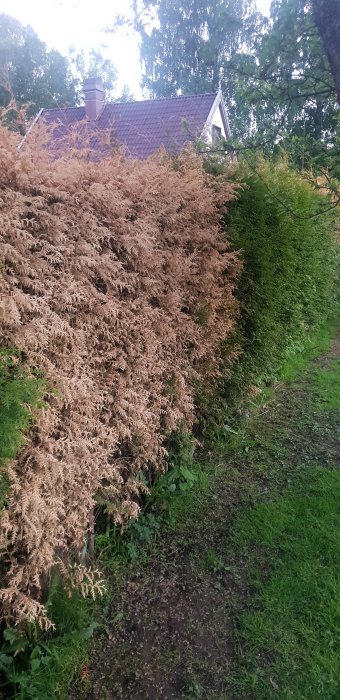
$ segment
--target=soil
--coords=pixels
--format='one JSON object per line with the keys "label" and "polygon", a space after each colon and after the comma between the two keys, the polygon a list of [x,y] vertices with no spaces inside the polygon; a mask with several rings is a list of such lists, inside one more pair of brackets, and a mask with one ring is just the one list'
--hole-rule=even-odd
{"label": "soil", "polygon": [[89,678],[85,685],[79,679],[70,691],[69,700],[188,700],[196,698],[235,699],[228,682],[242,648],[237,632],[239,614],[252,604],[246,567],[242,561],[236,560],[228,544],[234,517],[241,508],[271,497],[286,487],[295,471],[302,465],[340,467],[340,431],[339,410],[326,411],[317,399],[317,389],[313,380],[315,368],[328,368],[333,360],[340,358],[340,337],[330,350],[318,359],[295,383],[277,384],[272,401],[248,417],[245,439],[233,454],[217,453],[213,455],[214,473],[209,493],[199,496],[195,516],[186,518],[174,528],[162,530],[146,560],[120,576],[112,577],[111,599],[105,622],[106,633],[97,639],[89,666]]}

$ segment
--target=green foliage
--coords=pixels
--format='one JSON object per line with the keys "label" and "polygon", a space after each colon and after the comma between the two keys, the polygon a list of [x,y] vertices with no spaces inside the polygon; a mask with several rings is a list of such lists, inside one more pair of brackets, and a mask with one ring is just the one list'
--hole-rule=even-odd
{"label": "green foliage", "polygon": [[106,522],[96,536],[95,541],[96,553],[107,570],[116,570],[121,563],[132,563],[144,559],[164,525],[174,525],[180,521],[183,508],[188,512],[190,508],[190,491],[203,490],[209,481],[209,476],[202,466],[195,462],[193,458],[195,446],[195,442],[192,435],[188,433],[174,433],[168,442],[169,466],[169,471],[157,478],[142,506],[142,510],[137,520],[130,520],[126,529],[123,534],[120,528],[114,527]]}
{"label": "green foliage", "polygon": [[[34,115],[43,107],[61,107],[74,104],[76,96],[72,77],[67,59],[55,50],[48,50],[46,44],[40,40],[38,36],[30,26],[26,27],[14,18],[2,13],[0,17],[0,70],[3,75],[7,76],[8,84],[6,89],[1,87],[0,106],[7,106],[11,98],[14,97],[17,107],[25,107],[27,117]],[[14,111],[11,117],[15,117]]]}
{"label": "green foliage", "polygon": [[134,96],[129,87],[127,84],[124,84],[123,87],[121,94],[117,96],[118,95],[115,96],[114,101],[117,102],[124,103],[134,101]]}
{"label": "green foliage", "polygon": [[310,700],[338,697],[340,672],[338,611],[340,603],[340,585],[338,573],[340,564],[340,472],[316,468],[303,468],[288,492],[278,500],[263,504],[239,516],[234,529],[234,541],[248,560],[256,593],[256,603],[251,612],[243,614],[241,621],[241,635],[245,642],[244,656],[234,678],[234,685],[238,692],[237,697],[268,698],[302,698]]}
{"label": "green foliage", "polygon": [[240,250],[243,261],[243,267],[237,291],[241,309],[241,315],[237,340],[243,351],[235,371],[245,375],[254,383],[260,378],[266,379],[275,376],[284,360],[291,355],[298,354],[304,347],[308,338],[336,307],[335,286],[338,270],[338,253],[334,238],[334,221],[331,215],[315,216],[326,199],[314,191],[312,187],[283,161],[272,163],[257,159],[252,167],[241,165],[240,173],[244,183],[238,199],[229,209],[227,227],[234,246]]}
{"label": "green foliage", "polygon": [[221,572],[225,570],[228,570],[228,566],[225,565],[220,555],[213,550],[209,549],[205,553],[203,559],[203,563],[205,567],[215,573]]}
{"label": "green foliage", "polygon": [[340,104],[340,68],[338,48],[340,37],[340,5],[338,0],[311,0],[314,20],[317,28],[328,60],[335,85],[337,94],[337,100]]}
{"label": "green foliage", "polygon": [[[332,210],[319,214],[328,207],[329,199],[319,193],[283,159],[271,162],[255,156],[252,161],[240,162],[235,176],[242,184],[237,199],[229,205],[225,223],[228,237],[235,249],[239,250],[243,266],[235,292],[240,305],[240,316],[233,333],[222,346],[222,377],[213,387],[197,386],[196,402],[205,438],[211,444],[220,439],[220,428],[223,423],[229,446],[239,443],[240,423],[238,410],[244,399],[249,397],[255,403],[265,387],[275,378],[294,378],[298,371],[327,345],[332,334],[329,319],[339,317],[339,247],[336,236],[338,212]],[[231,361],[236,347],[239,353],[237,359]]]}
{"label": "green foliage", "polygon": [[102,77],[103,85],[105,92],[105,98],[109,101],[114,98],[114,90],[117,78],[117,72],[115,67],[110,59],[104,58],[98,49],[92,49],[88,52],[83,51],[76,52],[75,48],[71,47],[69,52],[70,66],[75,79],[74,83],[76,92],[78,99],[82,100],[82,86],[84,78],[91,78]]}
{"label": "green foliage", "polygon": [[286,381],[290,381],[295,380],[300,373],[307,368],[311,361],[329,348],[330,343],[336,336],[338,330],[339,322],[337,313],[334,317],[327,318],[319,327],[316,332],[306,338],[302,349],[295,354],[290,356],[284,361],[279,374],[279,378]]}
{"label": "green foliage", "polygon": [[267,31],[257,41],[256,56],[258,61],[250,63],[242,73],[240,89],[243,93],[244,101],[253,114],[253,123],[257,124],[256,139],[258,143],[270,141],[264,146],[271,151],[276,148],[278,133],[291,154],[296,166],[303,169],[328,164],[333,160],[334,166],[339,154],[336,138],[338,126],[338,115],[334,86],[328,62],[314,21],[311,3],[307,0],[276,0],[271,7],[271,24]]}
{"label": "green foliage", "polygon": [[210,477],[208,470],[194,457],[196,445],[193,436],[188,433],[173,433],[168,445],[168,451],[169,471],[158,479],[152,489],[150,496],[150,507],[153,512],[158,513],[164,523],[173,527],[182,522],[184,514],[188,517],[195,512],[197,505],[197,492],[204,493],[209,489]]}
{"label": "green foliage", "polygon": [[7,489],[7,478],[4,470],[7,460],[14,458],[24,441],[24,435],[31,425],[36,411],[43,406],[43,396],[46,386],[45,380],[40,375],[38,371],[29,370],[22,360],[22,355],[19,350],[1,348],[0,353],[0,462],[1,471],[0,494],[0,508],[4,505]]}
{"label": "green foliage", "polygon": [[[309,0],[275,0],[271,7],[271,22],[261,15],[252,0],[211,0],[207,3],[200,0],[178,0],[170,3],[166,0],[132,0],[135,16],[135,27],[141,36],[141,59],[144,70],[143,85],[155,97],[215,91],[221,87],[231,122],[232,139],[226,148],[258,148],[267,154],[275,152],[284,145],[297,169],[312,169],[317,173],[326,168],[333,183],[339,178],[339,120],[334,82],[326,55],[329,51],[329,44],[322,44],[314,18],[319,1],[314,3]],[[335,12],[320,10],[324,20],[322,26],[329,35],[338,9],[334,1]],[[333,39],[333,55],[337,58],[336,43]],[[160,26],[155,26],[155,16]]]}
{"label": "green foliage", "polygon": [[[3,13],[0,16],[0,74],[2,79],[0,86],[0,108],[6,108],[2,120],[5,126],[25,128],[19,113],[22,108],[26,119],[34,116],[42,108],[47,108],[73,106],[82,99],[82,85],[84,78],[102,76],[107,99],[113,98],[117,72],[111,60],[103,57],[98,49],[91,49],[87,53],[83,51],[77,52],[71,47],[68,58],[55,50],[48,50],[46,45],[30,26],[24,26],[16,19]],[[123,100],[131,99],[130,93],[124,91]]]}
{"label": "green foliage", "polygon": [[[176,0],[172,2],[165,0],[143,0],[143,4],[133,1],[135,12],[135,26],[141,37],[141,59],[144,70],[143,85],[153,97],[170,97],[179,94],[191,94],[216,91],[221,88],[223,92],[233,126],[233,133],[237,132],[241,135],[249,125],[249,109],[245,109],[238,89],[239,77],[237,73],[231,70],[231,64],[243,65],[255,35],[263,24],[263,19],[252,0]],[[157,16],[159,27],[154,27],[150,33],[150,16]]]}
{"label": "green foliage", "polygon": [[68,683],[80,670],[86,659],[90,640],[99,625],[95,620],[96,611],[89,601],[83,599],[76,590],[71,596],[60,586],[57,576],[52,581],[50,593],[47,605],[49,615],[56,625],[56,632],[50,631],[43,634],[35,624],[27,624],[25,629],[11,628],[4,630],[0,656],[0,670],[2,678],[0,688],[9,700],[46,700],[47,697],[66,698]]}

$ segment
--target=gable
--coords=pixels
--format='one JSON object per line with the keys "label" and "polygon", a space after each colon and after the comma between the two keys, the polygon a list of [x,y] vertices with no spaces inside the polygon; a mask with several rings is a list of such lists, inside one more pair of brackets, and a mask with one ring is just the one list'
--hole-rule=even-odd
{"label": "gable", "polygon": [[204,128],[202,136],[210,145],[222,138],[228,139],[231,135],[229,122],[221,93],[219,92],[217,95]]}

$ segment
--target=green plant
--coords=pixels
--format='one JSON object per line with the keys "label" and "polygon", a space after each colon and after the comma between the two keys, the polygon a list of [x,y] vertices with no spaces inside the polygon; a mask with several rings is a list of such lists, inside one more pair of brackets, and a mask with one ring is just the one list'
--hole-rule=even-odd
{"label": "green plant", "polygon": [[1,469],[0,476],[0,511],[5,503],[8,486],[6,468],[7,461],[14,458],[24,442],[25,434],[33,423],[36,411],[43,406],[43,397],[46,387],[46,382],[38,371],[28,367],[23,358],[22,352],[16,348],[0,348],[0,465]]}
{"label": "green plant", "polygon": [[336,287],[335,282],[338,276],[338,248],[334,240],[335,216],[326,214],[321,217],[313,217],[325,197],[321,195],[283,160],[271,163],[257,158],[251,166],[244,164],[240,166],[239,176],[244,179],[244,186],[236,202],[230,206],[227,221],[229,234],[235,246],[241,250],[244,264],[237,291],[241,307],[240,338],[244,355],[244,370],[252,377],[273,377],[285,359],[300,352],[304,348],[310,334],[334,311]]}
{"label": "green plant", "polygon": [[86,659],[90,640],[99,626],[95,618],[96,610],[75,591],[70,596],[61,585],[58,577],[53,575],[49,595],[46,605],[49,614],[56,627],[55,631],[42,632],[36,624],[27,623],[20,628],[8,628],[3,631],[0,658],[0,669],[1,675],[0,688],[9,700],[44,700],[48,697],[64,698],[69,680],[80,670]]}
{"label": "green plant", "polygon": [[201,479],[202,468],[194,462],[195,440],[191,434],[179,432],[173,434],[167,443],[168,453],[169,470],[164,474],[156,479],[142,505],[142,510],[137,519],[131,520],[123,533],[120,528],[112,525],[108,521],[102,523],[105,528],[105,532],[97,532],[95,540],[96,551],[105,567],[109,569],[116,569],[120,562],[133,562],[144,557],[149,547],[165,523],[174,522],[175,518],[176,500],[180,509],[183,500],[180,496],[191,490]]}
{"label": "green plant", "polygon": [[203,559],[204,565],[215,573],[222,572],[225,568],[225,566],[220,555],[210,549],[206,551]]}
{"label": "green plant", "polygon": [[151,512],[145,512],[140,515],[137,520],[130,522],[124,540],[128,557],[130,561],[135,561],[144,549],[151,544],[156,534],[161,529],[161,521],[160,517]]}
{"label": "green plant", "polygon": [[330,367],[323,369],[318,369],[316,372],[316,384],[318,395],[324,409],[340,409],[340,360],[336,360],[331,363]]}
{"label": "green plant", "polygon": [[[314,215],[325,202],[325,196],[316,191],[301,175],[289,167],[285,159],[272,162],[257,157],[247,163],[240,162],[236,175],[243,183],[236,200],[229,205],[225,225],[233,245],[240,253],[243,265],[236,290],[240,308],[240,316],[237,326],[222,347],[222,377],[215,384],[214,390],[206,391],[204,386],[198,388],[197,401],[205,427],[205,435],[213,436],[213,424],[219,426],[235,413],[253,390],[267,386],[272,380],[290,372],[294,377],[303,353],[307,348],[312,356],[316,336],[329,318],[339,316],[339,247],[336,235],[338,213],[333,211],[320,217]],[[231,364],[230,359],[236,347],[239,355]]]}
{"label": "green plant", "polygon": [[189,683],[188,691],[187,696],[187,700],[198,700],[203,697],[204,697],[204,689],[197,681],[193,680],[192,679]]}

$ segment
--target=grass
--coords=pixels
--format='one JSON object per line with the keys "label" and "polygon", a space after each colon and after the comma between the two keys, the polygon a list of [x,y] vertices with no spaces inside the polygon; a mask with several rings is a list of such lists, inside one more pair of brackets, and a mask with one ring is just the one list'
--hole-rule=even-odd
{"label": "grass", "polygon": [[281,498],[246,511],[238,517],[233,534],[233,541],[240,550],[240,556],[246,557],[250,572],[255,596],[252,600],[252,610],[241,617],[240,628],[244,657],[234,676],[234,686],[238,698],[277,698],[297,700],[336,699],[340,694],[340,472],[316,468],[301,468],[294,484]]}
{"label": "grass", "polygon": [[306,338],[302,346],[293,348],[289,357],[285,360],[279,373],[279,379],[286,381],[294,381],[298,375],[302,373],[310,364],[310,362],[328,349],[331,341],[335,338],[339,324],[339,315],[335,318],[328,320],[319,327],[317,331],[313,336]]}
{"label": "grass", "polygon": [[316,387],[322,408],[331,410],[340,408],[340,360],[337,360],[332,363],[330,367],[326,369],[319,369],[316,373]]}

